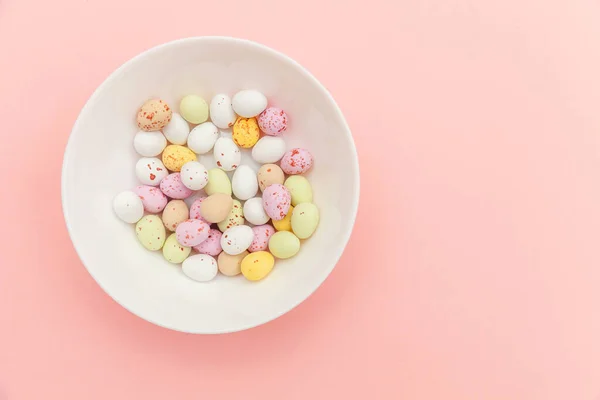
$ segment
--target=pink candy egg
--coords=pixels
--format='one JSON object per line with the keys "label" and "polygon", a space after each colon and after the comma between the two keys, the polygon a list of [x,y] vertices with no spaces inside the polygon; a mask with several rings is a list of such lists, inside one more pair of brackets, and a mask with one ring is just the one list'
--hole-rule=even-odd
{"label": "pink candy egg", "polygon": [[204,241],[198,245],[193,248],[201,254],[205,254],[213,256],[217,256],[222,252],[222,248],[220,243],[222,234],[218,229],[210,229],[208,238]]}
{"label": "pink candy egg", "polygon": [[280,162],[281,169],[288,175],[292,175],[301,174],[306,172],[312,167],[313,163],[313,157],[308,150],[299,148],[295,148],[285,153],[283,157]]}
{"label": "pink candy egg", "polygon": [[190,208],[189,217],[191,219],[196,219],[201,220],[207,222],[201,215],[200,212],[200,206],[203,200],[207,198],[207,196],[200,196],[193,202]]}
{"label": "pink candy egg", "polygon": [[194,192],[182,184],[180,173],[172,173],[163,179],[160,184],[160,188],[165,195],[173,199],[184,199],[190,196]]}
{"label": "pink candy egg", "polygon": [[253,227],[252,229],[254,233],[254,239],[249,248],[248,249],[249,252],[263,251],[267,250],[270,237],[275,233],[275,229],[271,226],[266,224]]}
{"label": "pink candy egg", "polygon": [[272,184],[263,190],[262,202],[263,200],[263,207],[268,216],[274,220],[278,221],[283,219],[285,217],[289,210],[291,202],[291,195],[288,189],[284,186],[280,184]]}
{"label": "pink candy egg", "polygon": [[134,191],[141,199],[145,211],[149,213],[158,213],[162,211],[165,207],[168,201],[167,197],[156,187],[149,186],[145,185],[140,185],[135,188]]}
{"label": "pink candy egg", "polygon": [[194,219],[189,219],[179,224],[176,229],[176,237],[179,244],[189,247],[196,246],[202,243],[209,237],[210,231],[210,225],[206,222]]}
{"label": "pink candy egg", "polygon": [[274,107],[269,107],[261,113],[258,117],[258,124],[261,131],[267,135],[274,136],[279,136],[286,130],[288,117],[284,110]]}

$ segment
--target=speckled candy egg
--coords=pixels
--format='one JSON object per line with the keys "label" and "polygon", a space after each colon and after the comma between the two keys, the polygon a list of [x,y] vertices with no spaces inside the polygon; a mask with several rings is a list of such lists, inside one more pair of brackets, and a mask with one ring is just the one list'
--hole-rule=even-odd
{"label": "speckled candy egg", "polygon": [[190,196],[194,192],[182,184],[180,173],[172,173],[163,179],[160,184],[160,188],[165,195],[172,199],[184,199]]}
{"label": "speckled candy egg", "polygon": [[218,128],[211,122],[205,122],[193,128],[188,137],[187,144],[191,150],[198,154],[204,154],[212,150],[216,141],[220,136]]}
{"label": "speckled candy egg", "polygon": [[236,120],[236,115],[232,107],[232,100],[228,95],[224,94],[216,94],[212,99],[210,105],[210,117],[212,122],[219,128],[224,129],[231,128]]}
{"label": "speckled candy egg", "polygon": [[124,191],[115,196],[113,203],[113,209],[118,217],[125,222],[130,223],[136,223],[144,216],[144,209],[143,204],[139,196],[134,191]]}
{"label": "speckled candy egg", "polygon": [[192,190],[199,190],[205,187],[208,182],[208,172],[204,165],[196,161],[190,161],[183,165],[180,172],[181,176],[182,182],[185,186]]}
{"label": "speckled candy egg", "polygon": [[217,261],[212,256],[205,254],[198,254],[190,257],[183,261],[182,270],[185,275],[191,279],[200,282],[206,282],[211,280],[216,277],[218,270]]}
{"label": "speckled candy egg", "polygon": [[158,186],[162,180],[168,175],[168,171],[162,162],[162,161],[157,158],[142,158],[137,161],[135,168],[136,176],[141,183],[145,185],[154,186]]}
{"label": "speckled candy egg", "polygon": [[210,225],[203,221],[195,219],[188,219],[177,226],[176,230],[177,240],[181,245],[190,247],[197,246],[208,238],[210,231]]}
{"label": "speckled candy egg", "polygon": [[170,123],[165,126],[162,131],[163,131],[164,136],[170,143],[180,145],[185,145],[187,141],[190,132],[190,128],[187,122],[181,115],[177,113],[173,113]]}
{"label": "speckled candy egg", "polygon": [[197,219],[205,221],[203,217],[201,216],[200,211],[201,204],[203,200],[207,198],[207,196],[201,196],[197,198],[196,198],[192,204],[190,208],[189,217],[191,219]]}
{"label": "speckled candy egg", "polygon": [[291,219],[293,212],[294,207],[290,206],[289,210],[284,218],[278,221],[273,220],[273,225],[276,230],[279,231],[287,231],[292,232]]}
{"label": "speckled candy egg", "polygon": [[216,163],[218,167],[225,171],[231,171],[236,169],[240,165],[241,159],[241,153],[239,149],[232,139],[225,137],[220,137],[216,142],[214,146],[214,156]]}
{"label": "speckled candy egg", "polygon": [[270,237],[275,233],[275,229],[269,225],[261,225],[259,226],[254,226],[252,229],[254,233],[254,237],[253,241],[247,250],[250,252],[262,251],[267,250]]}
{"label": "speckled candy egg", "polygon": [[170,200],[165,207],[162,216],[162,220],[164,225],[166,229],[172,232],[176,229],[179,224],[189,218],[189,213],[188,208],[186,204],[183,200]]}
{"label": "speckled candy egg", "polygon": [[135,187],[134,191],[139,197],[142,201],[143,206],[145,211],[149,213],[160,213],[165,207],[168,201],[167,197],[163,193],[159,188],[145,185]]}
{"label": "speckled candy egg", "polygon": [[172,115],[172,110],[167,104],[167,103],[160,99],[151,99],[144,103],[139,110],[137,116],[137,124],[139,128],[144,131],[157,131],[162,129],[171,121]]}
{"label": "speckled candy egg", "polygon": [[159,155],[167,145],[167,140],[161,132],[151,132],[139,131],[134,138],[134,147],[137,153],[145,157],[154,157]]}
{"label": "speckled candy egg", "polygon": [[227,217],[222,221],[218,223],[218,227],[221,232],[223,232],[233,226],[243,225],[245,222],[242,205],[241,205],[240,201],[234,199],[233,204],[229,213]]}
{"label": "speckled candy egg", "polygon": [[153,251],[160,250],[165,242],[166,233],[165,228],[159,216],[155,215],[145,215],[136,225],[136,235],[141,244],[147,249]]}
{"label": "speckled candy egg", "polygon": [[291,195],[288,189],[284,186],[280,184],[274,184],[269,186],[264,190],[262,199],[263,201],[263,206],[268,216],[275,221],[282,220],[287,214],[291,204]]}
{"label": "speckled candy egg", "polygon": [[174,172],[179,172],[184,164],[188,162],[197,160],[197,156],[193,151],[186,147],[179,145],[168,145],[164,150],[162,156],[162,160],[167,169]]}
{"label": "speckled candy egg", "polygon": [[290,175],[294,175],[304,173],[308,171],[312,167],[313,163],[313,158],[311,154],[308,150],[300,148],[295,148],[285,153],[280,163],[282,169],[286,174]]}
{"label": "speckled candy egg", "polygon": [[260,190],[264,192],[265,188],[273,184],[283,184],[285,177],[282,169],[278,165],[274,164],[264,164],[259,170],[257,176]]}
{"label": "speckled candy egg", "polygon": [[177,264],[181,263],[190,255],[191,251],[191,247],[183,246],[177,242],[176,235],[174,232],[166,240],[163,247],[163,255],[166,260],[172,263]]}
{"label": "speckled candy egg", "polygon": [[256,118],[248,118],[238,117],[233,127],[232,132],[232,138],[235,143],[239,146],[243,148],[250,148],[254,146],[258,141],[260,136],[260,132],[258,126]]}
{"label": "speckled candy egg", "polygon": [[197,251],[202,254],[207,254],[213,256],[219,255],[222,251],[221,242],[222,232],[216,229],[210,229],[208,238],[204,241],[198,245],[193,247]]}
{"label": "speckled candy egg", "polygon": [[287,128],[288,118],[287,114],[281,109],[274,107],[268,107],[259,115],[258,119],[258,123],[261,131],[265,133],[266,135],[275,136],[281,135]]}
{"label": "speckled candy egg", "polygon": [[233,110],[240,116],[246,118],[254,117],[260,114],[267,106],[267,99],[265,95],[256,90],[242,90],[233,95],[232,104]]}
{"label": "speckled candy egg", "polygon": [[234,226],[225,231],[221,239],[221,245],[225,253],[232,255],[236,255],[246,251],[251,244],[254,238],[254,233],[250,227],[246,225],[242,225],[238,226]]}

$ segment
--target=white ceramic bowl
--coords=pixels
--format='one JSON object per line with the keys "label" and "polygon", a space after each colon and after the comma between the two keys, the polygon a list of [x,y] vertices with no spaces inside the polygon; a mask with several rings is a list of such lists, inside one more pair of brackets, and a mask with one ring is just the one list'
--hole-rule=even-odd
{"label": "white ceramic bowl", "polygon": [[[151,49],[130,60],[109,76],[89,99],[75,123],[65,152],[62,176],[62,198],[65,220],[76,251],[92,276],[113,299],[133,313],[155,324],[175,330],[193,333],[222,333],[242,330],[265,323],[287,312],[307,298],[330,274],[346,246],[356,217],[359,195],[359,176],[357,154],[350,131],[340,110],[329,93],[308,71],[288,57],[257,43],[225,37],[201,37],[174,41]],[[148,98],[159,97],[167,101],[177,111],[180,98],[189,93],[199,94],[209,101],[215,93],[224,92],[231,95],[243,88],[255,88],[267,95],[270,103],[286,110],[291,120],[285,137],[288,148],[299,146],[309,149],[315,157],[314,167],[307,176],[313,187],[315,204],[320,208],[320,224],[313,237],[303,242],[299,254],[290,260],[278,260],[272,273],[262,281],[253,284],[241,276],[230,278],[221,275],[209,283],[199,283],[184,277],[180,266],[169,264],[159,252],[148,252],[137,242],[133,226],[123,223],[112,213],[113,196],[138,185],[133,169],[138,156],[133,148],[133,138],[137,130],[135,119],[137,109]],[[209,164],[211,160],[200,160]]]}

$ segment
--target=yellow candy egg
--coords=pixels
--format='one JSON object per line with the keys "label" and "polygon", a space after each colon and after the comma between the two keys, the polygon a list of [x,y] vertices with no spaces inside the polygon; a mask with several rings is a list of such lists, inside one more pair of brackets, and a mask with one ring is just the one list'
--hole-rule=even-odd
{"label": "yellow candy egg", "polygon": [[270,239],[268,244],[269,250],[272,254],[274,256],[280,259],[286,259],[292,257],[297,254],[300,248],[300,240],[292,233],[288,231],[279,231],[272,235]]}
{"label": "yellow candy egg", "polygon": [[159,216],[155,215],[145,215],[136,225],[136,235],[141,244],[148,250],[155,251],[161,249],[165,241],[166,233],[164,225]]}
{"label": "yellow candy egg", "polygon": [[292,232],[292,227],[291,223],[292,213],[295,207],[291,206],[290,206],[289,210],[285,217],[281,220],[277,221],[276,220],[272,220],[273,225],[276,230],[279,231],[287,231]]}
{"label": "yellow candy egg", "polygon": [[232,185],[230,180],[228,176],[224,171],[219,168],[215,168],[208,170],[208,182],[204,188],[207,195],[211,195],[217,193],[221,193],[229,195],[233,194],[232,193]]}
{"label": "yellow candy egg", "polygon": [[239,146],[243,148],[251,148],[257,143],[259,139],[260,133],[257,121],[255,117],[249,118],[238,117],[233,127],[232,132],[232,138],[235,143]]}
{"label": "yellow candy egg", "polygon": [[178,264],[183,262],[191,253],[191,247],[181,246],[177,241],[176,237],[176,233],[172,233],[166,240],[163,247],[163,255],[166,260],[172,263]]}
{"label": "yellow candy egg", "polygon": [[257,281],[262,279],[270,273],[274,266],[275,261],[273,255],[266,251],[259,251],[248,254],[242,261],[241,266],[241,271],[245,278],[251,281]]}
{"label": "yellow candy egg", "polygon": [[307,239],[313,234],[316,229],[319,222],[319,212],[317,207],[312,203],[303,203],[297,205],[292,212],[291,223],[293,233],[300,239]]}
{"label": "yellow candy egg", "polygon": [[190,161],[196,161],[197,157],[195,153],[188,148],[180,145],[168,145],[163,151],[162,159],[163,163],[168,170],[175,172],[179,172],[184,164]]}
{"label": "yellow candy egg", "polygon": [[291,195],[291,204],[295,206],[302,203],[311,203],[313,200],[313,194],[311,186],[308,180],[304,176],[298,175],[292,175],[285,180],[284,186],[290,191]]}
{"label": "yellow candy egg", "polygon": [[195,95],[187,95],[181,100],[180,105],[180,114],[184,119],[193,124],[199,124],[204,122],[208,120],[209,112],[209,107],[206,101],[202,97]]}

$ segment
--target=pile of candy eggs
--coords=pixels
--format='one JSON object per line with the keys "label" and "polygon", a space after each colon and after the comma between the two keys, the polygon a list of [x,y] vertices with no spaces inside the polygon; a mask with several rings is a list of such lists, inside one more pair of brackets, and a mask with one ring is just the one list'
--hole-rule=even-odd
{"label": "pile of candy eggs", "polygon": [[[318,227],[319,211],[313,201],[312,186],[304,175],[313,166],[313,156],[308,150],[301,148],[287,149],[284,138],[288,123],[288,115],[280,108],[269,106],[266,96],[255,90],[241,90],[231,98],[226,94],[216,94],[209,103],[200,96],[192,94],[181,98],[178,114],[162,99],[150,99],[141,106],[137,114],[138,131],[133,140],[133,146],[140,157],[135,166],[135,174],[140,184],[132,190],[121,192],[113,199],[113,208],[117,216],[126,223],[135,224],[136,237],[147,250],[160,251],[169,263],[182,265],[183,274],[196,281],[207,282],[220,274],[230,277],[242,274],[249,281],[262,280],[274,269],[276,259],[293,258],[299,251],[303,240],[310,238]],[[198,160],[212,153],[217,167],[208,169]],[[242,152],[246,152],[261,167],[256,171],[253,166],[242,163]]]}

